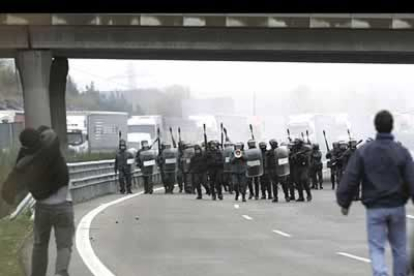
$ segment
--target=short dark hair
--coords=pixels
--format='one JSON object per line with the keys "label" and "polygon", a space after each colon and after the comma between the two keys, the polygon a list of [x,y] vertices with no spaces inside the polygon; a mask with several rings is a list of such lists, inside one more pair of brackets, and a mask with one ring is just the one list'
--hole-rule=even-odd
{"label": "short dark hair", "polygon": [[32,128],[25,128],[20,134],[19,139],[22,146],[29,148],[34,148],[38,146],[40,142],[40,133],[36,130]]}
{"label": "short dark hair", "polygon": [[377,132],[382,133],[391,133],[391,132],[393,128],[393,118],[392,114],[388,111],[386,110],[382,110],[377,113],[374,120],[375,127],[377,131]]}

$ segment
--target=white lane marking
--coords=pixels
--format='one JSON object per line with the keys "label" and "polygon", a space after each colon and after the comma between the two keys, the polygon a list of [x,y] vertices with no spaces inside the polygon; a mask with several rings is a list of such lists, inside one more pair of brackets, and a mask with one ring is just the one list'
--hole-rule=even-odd
{"label": "white lane marking", "polygon": [[340,255],[353,259],[368,263],[372,262],[369,259],[357,256],[343,252],[337,252],[338,255]]}
{"label": "white lane marking", "polygon": [[234,204],[234,208],[237,209],[239,209],[239,205],[238,204]]}
{"label": "white lane marking", "polygon": [[247,215],[243,215],[241,216],[247,220],[253,220],[253,218]]}
{"label": "white lane marking", "polygon": [[412,215],[406,215],[406,217],[410,219],[414,219],[414,216]]}
{"label": "white lane marking", "polygon": [[[92,247],[90,240],[90,234],[91,224],[94,218],[100,213],[107,208],[114,205],[133,198],[143,194],[143,192],[138,192],[138,193],[126,196],[123,197],[98,206],[98,207],[92,210],[83,217],[77,227],[76,234],[76,247],[79,253],[85,264],[94,276],[115,276],[115,274],[108,269],[99,259],[96,255]],[[155,191],[160,190],[165,188],[157,188],[153,190]]]}
{"label": "white lane marking", "polygon": [[271,231],[282,236],[289,237],[291,237],[291,235],[282,231],[278,230],[273,230]]}

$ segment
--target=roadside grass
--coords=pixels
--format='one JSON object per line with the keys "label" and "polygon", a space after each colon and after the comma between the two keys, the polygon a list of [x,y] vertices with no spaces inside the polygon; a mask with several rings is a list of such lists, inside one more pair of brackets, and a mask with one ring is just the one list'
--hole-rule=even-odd
{"label": "roadside grass", "polygon": [[30,219],[29,214],[24,214],[12,221],[6,219],[0,220],[0,275],[15,276],[22,276],[25,274],[23,266],[21,260],[21,250],[24,242],[31,232],[33,223]]}
{"label": "roadside grass", "polygon": [[[12,148],[14,149],[0,151],[0,192],[2,189],[3,183],[7,176],[11,170],[17,157],[18,152],[18,148]],[[9,205],[5,202],[3,200],[1,196],[0,197],[0,218],[1,218],[9,214],[16,206]],[[20,201],[27,194],[22,194],[18,196],[16,200],[17,205]]]}

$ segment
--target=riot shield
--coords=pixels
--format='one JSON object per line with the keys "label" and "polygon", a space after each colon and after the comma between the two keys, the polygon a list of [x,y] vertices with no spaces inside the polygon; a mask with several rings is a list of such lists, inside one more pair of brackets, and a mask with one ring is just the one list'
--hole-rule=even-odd
{"label": "riot shield", "polygon": [[222,153],[223,153],[224,164],[223,168],[223,172],[226,173],[231,173],[232,171],[231,158],[233,154],[234,149],[233,146],[229,146],[225,148]]}
{"label": "riot shield", "polygon": [[263,164],[262,154],[261,150],[257,148],[252,148],[254,149],[248,149],[244,151],[244,156],[246,160],[246,177],[252,178],[253,177],[258,177],[262,176],[264,171]]}
{"label": "riot shield", "polygon": [[280,146],[282,147],[279,147],[274,150],[274,154],[276,166],[276,171],[278,176],[281,177],[290,175],[289,153],[289,149],[285,146]]}
{"label": "riot shield", "polygon": [[183,171],[184,173],[188,173],[190,168],[191,158],[195,155],[195,151],[193,147],[189,148],[187,148],[183,150],[182,162],[183,166]]}
{"label": "riot shield", "polygon": [[164,173],[176,173],[178,168],[177,164],[178,160],[178,150],[175,148],[171,148],[167,149],[164,149],[162,152],[162,156],[164,161],[163,165],[163,169]]}
{"label": "riot shield", "polygon": [[153,173],[154,168],[156,165],[156,151],[154,150],[146,150],[140,152],[139,157],[143,165],[143,166],[141,169],[143,175],[146,176],[151,176]]}

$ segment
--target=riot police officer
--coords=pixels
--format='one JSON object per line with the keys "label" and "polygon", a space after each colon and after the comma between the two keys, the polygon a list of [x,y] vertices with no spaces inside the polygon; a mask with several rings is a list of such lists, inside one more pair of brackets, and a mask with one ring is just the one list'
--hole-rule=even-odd
{"label": "riot police officer", "polygon": [[260,178],[260,186],[262,195],[261,199],[266,199],[266,192],[267,194],[268,199],[272,199],[272,189],[270,177],[269,172],[269,166],[267,158],[266,159],[267,153],[267,146],[266,142],[259,142],[259,147],[262,153],[263,166],[264,170],[263,169],[263,174]]}
{"label": "riot police officer", "polygon": [[[132,193],[131,188],[132,185],[131,180],[131,172],[132,174],[131,168],[133,161],[133,155],[129,152],[127,150],[126,140],[121,139],[119,143],[119,149],[116,154],[115,163],[115,174],[119,173],[120,192],[123,194],[126,192],[130,195]],[[129,161],[132,160],[132,162]]]}
{"label": "riot police officer", "polygon": [[[210,178],[208,172],[207,164],[205,164],[206,168],[204,173],[203,176],[203,185],[205,189],[207,195],[211,196],[211,189],[212,189],[210,185]],[[205,157],[207,158],[208,144],[207,146],[205,142],[202,142],[201,145],[202,152]]]}
{"label": "riot police officer", "polygon": [[240,193],[241,194],[243,202],[246,202],[246,187],[247,183],[246,172],[246,160],[244,156],[243,157],[244,144],[240,142],[234,145],[234,150],[231,154],[230,161],[231,165],[232,177],[232,181],[234,185],[235,196],[235,200],[238,201]]}
{"label": "riot police officer", "polygon": [[163,182],[165,189],[165,193],[173,194],[174,185],[176,180],[176,174],[178,169],[177,162],[178,156],[178,152],[176,148],[172,148],[170,144],[163,143],[163,149],[162,154],[158,156],[157,161],[161,169],[163,176]]}
{"label": "riot police officer", "polygon": [[226,142],[224,143],[223,156],[223,160],[224,164],[223,165],[223,169],[222,178],[224,187],[228,186],[227,187],[227,188],[230,194],[233,194],[234,187],[232,179],[232,168],[231,159],[234,149],[234,145],[230,142]]}
{"label": "riot police officer", "polygon": [[152,150],[151,150],[149,144],[148,146],[148,141],[144,140],[142,141],[141,142],[141,149],[137,152],[136,159],[137,166],[141,169],[142,175],[144,182],[144,194],[152,194],[153,192],[153,178],[152,180],[153,172],[154,168],[156,164],[156,153]]}
{"label": "riot police officer", "polygon": [[[183,147],[180,163],[181,163],[182,175],[182,180],[184,184],[184,192],[193,194],[195,190],[195,188],[192,182],[193,177],[192,176],[190,171],[189,171],[192,158],[194,156],[195,152],[195,146],[188,144],[184,144]],[[197,146],[200,150],[201,152],[201,147]]]}
{"label": "riot police officer", "polygon": [[[271,183],[273,191],[273,198],[272,202],[278,202],[278,186],[280,182],[284,194],[286,202],[290,201],[289,191],[288,186],[290,170],[289,159],[289,151],[286,145],[282,144],[280,148],[278,147],[278,143],[274,138],[269,141],[271,148],[267,153],[266,157],[268,166],[268,173]],[[294,189],[293,191],[293,197],[294,195]]]}
{"label": "riot police officer", "polygon": [[295,196],[295,189],[297,186],[295,177],[295,167],[293,155],[295,148],[294,144],[293,142],[289,142],[287,145],[287,147],[289,151],[289,169],[290,173],[288,177],[288,187],[290,194],[290,200],[293,201],[296,199]]}
{"label": "riot police officer", "polygon": [[319,184],[319,188],[323,190],[323,178],[322,171],[323,167],[322,158],[322,153],[319,148],[319,144],[313,144],[312,146],[311,161],[311,170],[312,188],[314,189],[318,189],[318,182]]}
{"label": "riot police officer", "polygon": [[199,200],[202,199],[202,192],[201,185],[203,185],[205,180],[204,177],[206,170],[205,164],[206,160],[201,148],[199,145],[195,145],[194,148],[194,154],[191,158],[188,171],[189,173],[192,177],[192,183],[197,193],[197,198],[195,198]]}
{"label": "riot police officer", "polygon": [[216,200],[217,196],[221,200],[223,200],[222,190],[221,183],[220,175],[222,171],[223,167],[223,159],[222,154],[219,148],[217,143],[214,141],[210,141],[207,146],[206,159],[208,175],[210,182],[210,190],[213,200]]}
{"label": "riot police officer", "polygon": [[[342,157],[343,162],[342,167],[342,174],[345,172],[347,165],[350,159],[357,149],[357,141],[353,139],[351,139],[348,144],[348,148],[343,154],[343,159]],[[356,196],[355,196],[354,200],[356,200],[356,201],[360,199],[360,185],[358,185],[357,190]]]}
{"label": "riot police officer", "polygon": [[183,153],[186,146],[184,142],[183,141],[179,141],[178,144],[178,150],[179,148],[178,155],[178,164],[177,179],[177,183],[179,188],[179,192],[181,193],[183,192],[183,188],[185,185],[184,167],[185,163],[184,164],[185,160],[183,156],[185,154]]}
{"label": "riot police officer", "polygon": [[335,157],[336,159],[336,175],[337,183],[340,183],[342,178],[343,172],[345,168],[345,162],[344,158],[348,149],[348,145],[346,141],[339,141],[339,148],[337,152]]}
{"label": "riot police officer", "polygon": [[[244,153],[246,153],[247,166],[246,171],[249,190],[249,199],[255,198],[255,200],[259,200],[259,180],[263,173],[263,161],[260,149],[256,149],[256,142],[252,139],[247,141],[248,146],[248,150]],[[252,189],[254,184],[254,190]]]}
{"label": "riot police officer", "polygon": [[311,191],[309,185],[309,179],[310,155],[311,148],[308,148],[308,145],[305,145],[302,139],[298,138],[295,141],[294,152],[292,155],[292,157],[295,168],[294,172],[295,172],[294,176],[295,182],[297,185],[299,197],[296,201],[300,202],[304,201],[304,195],[303,190],[305,190],[307,194],[307,201],[311,201],[312,199]]}
{"label": "riot police officer", "polygon": [[336,159],[338,155],[339,151],[339,144],[336,142],[335,141],[332,145],[332,149],[326,154],[326,158],[328,159],[327,166],[330,170],[331,181],[332,185],[332,190],[334,190],[337,182],[336,175],[337,166],[336,163]]}

